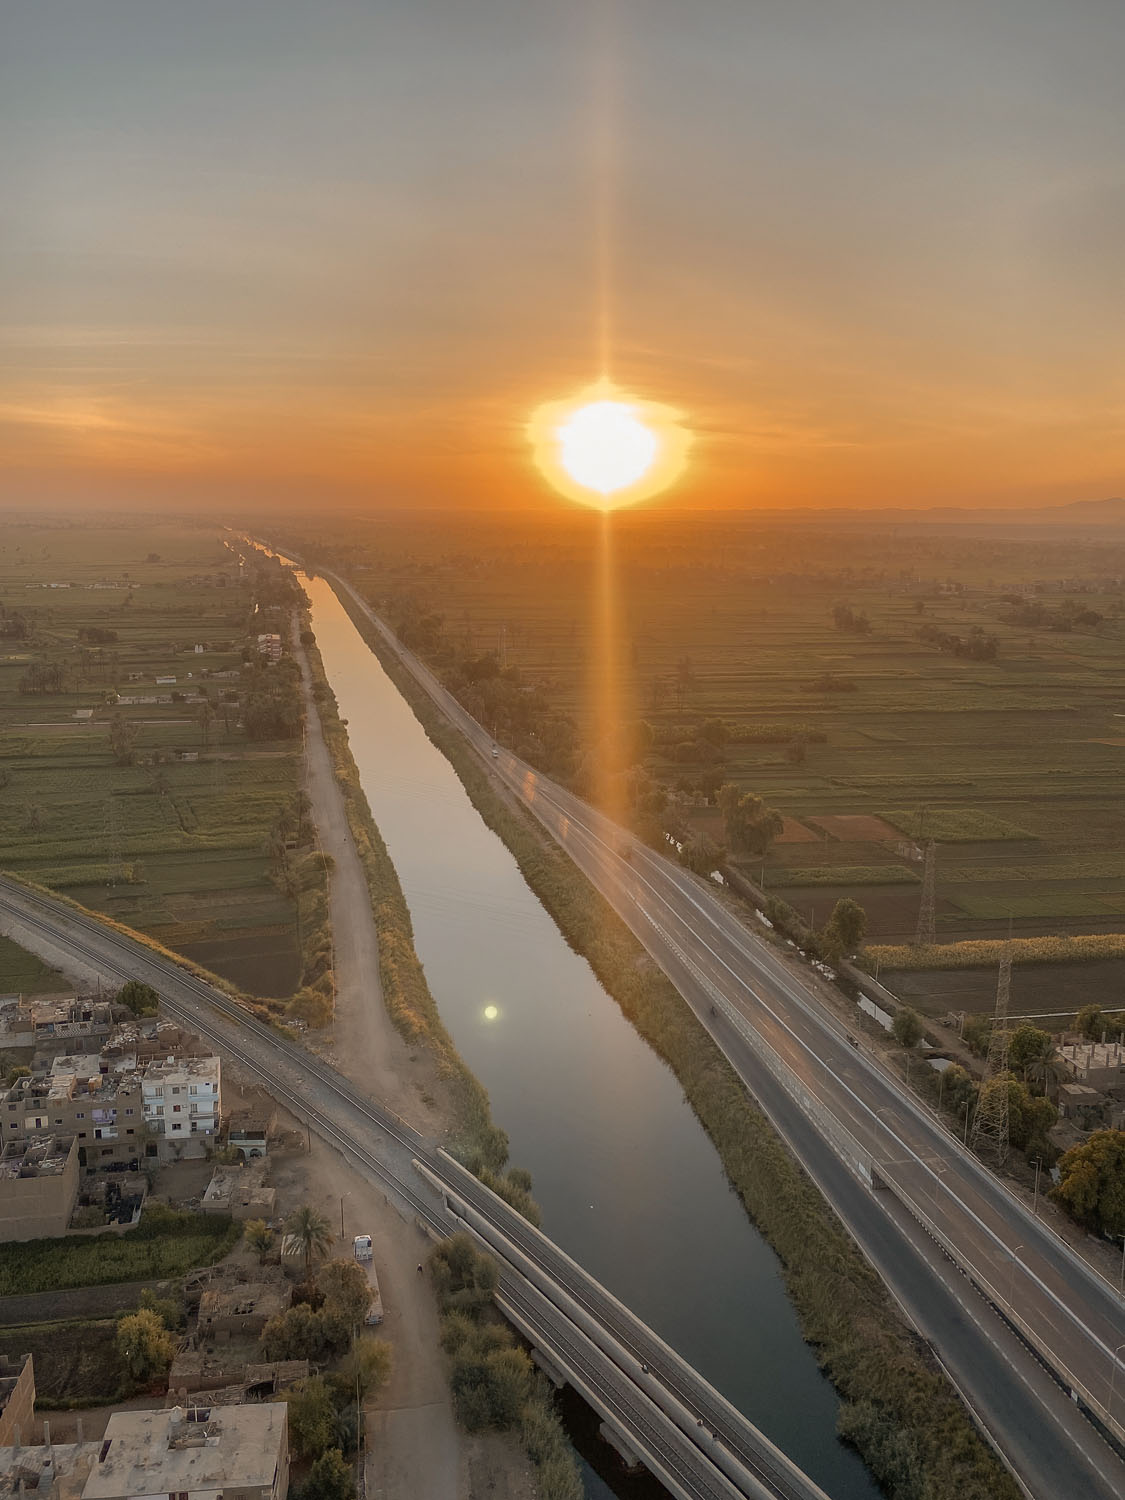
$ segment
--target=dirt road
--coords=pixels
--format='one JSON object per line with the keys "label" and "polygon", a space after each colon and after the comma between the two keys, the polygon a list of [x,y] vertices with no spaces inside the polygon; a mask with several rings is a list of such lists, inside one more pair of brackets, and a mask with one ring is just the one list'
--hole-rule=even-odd
{"label": "dirt road", "polygon": [[350,835],[343,795],[338,786],[312,694],[310,673],[303,648],[295,641],[295,652],[301,668],[306,711],[306,789],[322,849],[335,863],[329,886],[337,994],[335,1017],[329,1035],[314,1034],[313,1045],[343,1073],[425,1135],[441,1136],[448,1121],[441,1108],[442,1090],[435,1065],[425,1049],[408,1044],[395,1029],[383,1004],[379,974],[378,942],[364,869]]}

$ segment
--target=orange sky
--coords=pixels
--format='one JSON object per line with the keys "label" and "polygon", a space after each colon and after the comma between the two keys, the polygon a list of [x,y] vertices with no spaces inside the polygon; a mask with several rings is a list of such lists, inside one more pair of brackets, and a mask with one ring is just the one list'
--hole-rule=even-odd
{"label": "orange sky", "polygon": [[0,502],[279,499],[288,503],[555,504],[531,466],[524,431],[529,412],[599,376],[598,288],[606,288],[611,372],[619,384],[683,412],[697,437],[673,502],[696,505],[1035,505],[1125,491],[1123,332],[1125,14],[1117,0],[953,0],[944,6],[873,0],[747,6],[734,0],[594,0],[570,8],[539,0],[321,0],[195,0],[190,4],[51,0],[5,11],[0,35]]}

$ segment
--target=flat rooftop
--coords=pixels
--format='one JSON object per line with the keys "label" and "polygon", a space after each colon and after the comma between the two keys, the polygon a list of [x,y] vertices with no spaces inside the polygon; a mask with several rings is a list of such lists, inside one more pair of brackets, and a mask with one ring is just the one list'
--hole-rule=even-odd
{"label": "flat rooftop", "polygon": [[180,1492],[193,1493],[270,1485],[285,1448],[287,1407],[281,1402],[240,1406],[180,1408],[158,1411],[115,1412],[109,1419],[99,1461],[90,1473],[83,1494],[84,1500],[114,1500],[123,1496],[153,1496]]}

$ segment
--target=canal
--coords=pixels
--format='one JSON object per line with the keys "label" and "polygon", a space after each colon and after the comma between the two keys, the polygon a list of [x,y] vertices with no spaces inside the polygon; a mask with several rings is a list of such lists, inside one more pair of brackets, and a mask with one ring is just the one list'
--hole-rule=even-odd
{"label": "canal", "polygon": [[[879,1492],[858,1456],[834,1436],[839,1401],[803,1340],[773,1252],[750,1223],[674,1076],[627,1022],[584,960],[572,951],[525,882],[511,854],[477,814],[448,760],[435,748],[324,579],[302,579],[312,604],[312,624],[368,800],[399,875],[412,916],[417,948],[441,1014],[462,1055],[490,1094],[494,1119],[510,1134],[512,1163],[530,1169],[546,1232],[677,1349],[836,1500],[876,1500]],[[591,1499],[615,1492],[587,1470]]]}

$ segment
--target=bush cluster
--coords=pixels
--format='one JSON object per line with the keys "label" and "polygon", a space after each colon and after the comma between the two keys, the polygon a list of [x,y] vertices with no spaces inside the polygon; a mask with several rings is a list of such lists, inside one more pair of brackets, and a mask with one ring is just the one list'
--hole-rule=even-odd
{"label": "bush cluster", "polygon": [[442,1319],[442,1347],[450,1359],[450,1383],[457,1420],[469,1433],[487,1430],[518,1431],[537,1470],[539,1500],[582,1500],[582,1482],[546,1384],[506,1325],[488,1320],[486,1315],[499,1280],[496,1262],[477,1250],[470,1236],[462,1232],[436,1245],[429,1262]]}

